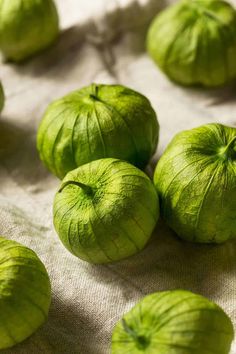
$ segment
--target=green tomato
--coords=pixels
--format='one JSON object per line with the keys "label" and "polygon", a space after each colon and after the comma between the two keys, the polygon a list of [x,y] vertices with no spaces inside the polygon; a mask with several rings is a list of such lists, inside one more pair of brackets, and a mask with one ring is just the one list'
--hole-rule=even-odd
{"label": "green tomato", "polygon": [[158,197],[153,184],[146,174],[127,162],[116,159],[106,158],[86,164],[68,173],[63,181],[60,189],[56,194],[54,202],[54,222],[55,228],[62,242],[69,251],[76,256],[90,263],[107,263],[117,261],[132,255],[143,249],[152,234],[159,216],[159,204]]}
{"label": "green tomato", "polygon": [[229,354],[230,348],[234,335],[233,326],[230,319],[221,308],[214,303],[204,297],[185,290],[175,290],[155,293],[147,296],[128,312],[118,324],[114,328],[112,339],[112,354],[175,354]]}
{"label": "green tomato", "polygon": [[1,82],[0,83],[0,114],[4,106],[4,102],[5,100],[3,88]]}
{"label": "green tomato", "polygon": [[51,299],[51,291],[49,278],[45,267],[35,253],[31,250],[16,242],[0,237],[0,327],[0,349],[9,348],[24,340],[32,334],[43,324],[47,317]]}
{"label": "green tomato", "polygon": [[156,17],[150,27],[147,39],[147,47],[150,55],[159,67],[173,80],[184,85],[202,85],[207,87],[211,87],[222,85],[236,78],[236,67],[235,63],[236,51],[236,11],[229,3],[219,0],[182,0],[169,7]]}
{"label": "green tomato", "polygon": [[210,124],[182,132],[176,135],[167,148],[157,165],[154,176],[154,183],[159,194],[161,202],[161,214],[171,228],[182,238],[189,241],[207,243],[222,243],[234,237],[236,228],[236,219],[235,215],[236,203],[236,129],[218,124]]}
{"label": "green tomato", "polygon": [[17,62],[24,60],[40,51],[44,50],[54,42],[58,36],[59,32],[58,14],[53,0],[0,0],[0,49],[6,59]]}
{"label": "green tomato", "polygon": [[92,84],[92,85],[71,93],[63,98],[52,103],[47,110],[38,131],[37,147],[41,158],[44,163],[51,172],[60,178],[64,177],[66,173],[84,164],[98,159],[110,157],[125,160],[141,168],[145,167],[151,157],[154,153],[156,149],[158,141],[159,127],[155,113],[146,97],[128,88],[118,85],[102,85]]}

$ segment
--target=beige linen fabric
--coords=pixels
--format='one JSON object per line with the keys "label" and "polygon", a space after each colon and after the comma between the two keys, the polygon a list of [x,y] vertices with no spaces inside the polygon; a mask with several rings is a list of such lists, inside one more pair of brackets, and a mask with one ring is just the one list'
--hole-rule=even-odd
{"label": "beige linen fabric", "polygon": [[[61,244],[52,226],[52,201],[60,181],[45,170],[39,159],[35,145],[36,131],[44,110],[50,101],[92,82],[120,83],[131,87],[148,96],[157,112],[161,127],[160,142],[155,160],[159,157],[174,134],[181,130],[212,122],[218,122],[236,126],[236,109],[235,86],[216,90],[199,90],[180,87],[170,82],[154,65],[143,50],[146,26],[153,14],[168,3],[163,0],[122,0],[118,1],[92,0],[58,0],[64,31],[58,44],[42,55],[22,65],[0,64],[0,74],[6,93],[6,105],[0,120],[0,234],[17,241],[35,250],[47,267],[52,283],[52,302],[48,322],[29,339],[10,350],[1,351],[6,354],[109,354],[112,328],[118,319],[146,294],[160,290],[181,288],[191,290],[206,296],[223,306],[236,326],[236,271],[235,267],[236,251],[235,241],[219,246],[205,246],[192,244],[181,241],[162,223],[158,224],[151,241],[143,252],[127,260],[112,265],[98,266],[88,264],[71,255]],[[236,354],[236,349],[232,348],[232,354]]]}

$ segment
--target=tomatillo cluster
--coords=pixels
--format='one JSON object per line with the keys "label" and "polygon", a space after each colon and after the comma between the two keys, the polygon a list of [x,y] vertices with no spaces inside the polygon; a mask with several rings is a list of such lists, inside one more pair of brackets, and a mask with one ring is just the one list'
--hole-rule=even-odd
{"label": "tomatillo cluster", "polygon": [[[148,242],[157,223],[160,214],[169,226],[184,240],[201,243],[221,243],[236,237],[236,129],[218,124],[210,124],[178,133],[171,142],[157,164],[154,175],[154,182],[142,171],[148,164],[155,153],[159,138],[159,125],[156,114],[149,100],[139,92],[121,85],[91,84],[52,102],[47,109],[39,126],[37,137],[37,148],[41,159],[50,172],[62,180],[54,199],[53,218],[55,228],[63,244],[72,254],[89,263],[102,264],[122,260],[142,250]],[[220,86],[236,79],[236,10],[223,0],[181,0],[158,15],[151,25],[147,40],[148,51],[155,62],[172,80],[184,85]],[[112,339],[112,354],[206,354],[211,353],[228,354],[234,335],[231,320],[219,306],[203,297],[184,290],[174,290],[149,295],[127,313],[115,327]],[[13,241],[0,237],[0,350],[14,346],[29,337],[43,324],[47,317],[51,299],[50,281],[45,267],[33,251]],[[20,62],[49,47],[59,35],[59,22],[54,0],[0,0],[0,51],[6,60]],[[0,82],[0,113],[4,104],[4,92]]]}
{"label": "tomatillo cluster", "polygon": [[37,139],[37,146],[41,159],[51,172],[60,178],[64,178],[54,201],[54,224],[59,237],[70,252],[82,259],[92,263],[105,263],[118,261],[134,254],[143,249],[151,236],[159,216],[159,201],[157,193],[151,180],[147,175],[136,167],[144,168],[156,150],[159,136],[159,124],[155,113],[148,99],[136,91],[120,85],[111,85],[93,84],[74,92],[52,103],[48,108],[39,127]]}

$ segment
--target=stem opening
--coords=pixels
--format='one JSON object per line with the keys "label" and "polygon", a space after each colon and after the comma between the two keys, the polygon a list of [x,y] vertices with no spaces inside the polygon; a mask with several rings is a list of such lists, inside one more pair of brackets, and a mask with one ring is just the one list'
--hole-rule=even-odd
{"label": "stem opening", "polygon": [[220,154],[220,155],[226,158],[231,158],[235,157],[236,159],[236,150],[234,149],[236,141],[236,136],[234,137],[233,137],[227,145],[226,147],[222,148],[221,147]]}
{"label": "stem opening", "polygon": [[98,94],[98,86],[97,84],[93,84],[92,87],[92,92],[89,96],[90,98],[94,100],[99,101]]}
{"label": "stem opening", "polygon": [[131,327],[129,327],[127,323],[123,318],[122,320],[122,324],[125,331],[127,333],[131,336],[136,343],[138,348],[141,349],[145,349],[149,346],[150,342],[150,340],[147,336],[143,335],[140,335],[134,331]]}
{"label": "stem opening", "polygon": [[83,191],[90,195],[93,194],[93,189],[89,186],[80,182],[69,180],[62,184],[62,185],[58,191],[58,193],[60,193],[69,185],[73,185],[77,186],[82,189],[85,190]]}
{"label": "stem opening", "polygon": [[93,94],[90,94],[89,97],[94,100],[97,101],[99,101],[98,97]]}

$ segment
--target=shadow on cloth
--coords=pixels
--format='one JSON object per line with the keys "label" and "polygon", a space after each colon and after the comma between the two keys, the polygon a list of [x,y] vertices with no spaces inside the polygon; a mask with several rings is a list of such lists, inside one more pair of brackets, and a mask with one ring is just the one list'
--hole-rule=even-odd
{"label": "shadow on cloth", "polygon": [[9,63],[18,74],[25,76],[39,77],[43,75],[51,76],[55,80],[61,80],[60,72],[64,73],[66,69],[68,74],[78,62],[80,50],[84,43],[89,43],[97,49],[98,56],[100,56],[108,70],[112,75],[112,70],[111,66],[115,63],[116,59],[107,62],[107,55],[112,57],[113,45],[119,42],[123,39],[125,33],[134,33],[132,40],[129,44],[130,50],[134,53],[138,54],[145,50],[146,35],[147,29],[153,17],[162,9],[168,5],[166,0],[159,1],[153,0],[149,0],[149,4],[143,6],[137,1],[129,2],[128,6],[108,10],[96,20],[92,19],[80,24],[73,26],[62,31],[58,40],[53,46],[34,57],[31,58],[20,64]]}
{"label": "shadow on cloth", "polygon": [[[223,104],[228,104],[232,103],[236,101],[236,97],[235,93],[236,87],[236,81],[234,81],[224,86],[216,88],[193,87],[179,86],[180,88],[182,87],[186,95],[191,97],[194,95],[198,97],[200,99],[207,95],[208,98],[208,107],[215,106],[219,106]],[[235,120],[234,123],[236,123]]]}
{"label": "shadow on cloth", "polygon": [[24,130],[20,128],[15,126],[10,122],[7,121],[7,117],[1,117],[0,124],[0,161],[5,160],[9,158],[19,149],[27,134]]}
{"label": "shadow on cloth", "polygon": [[[3,354],[24,354],[28,353],[35,354],[41,354],[45,353],[50,354],[94,354],[94,339],[96,334],[99,329],[99,324],[95,322],[92,316],[87,316],[85,311],[80,311],[75,307],[73,303],[69,304],[66,304],[57,298],[53,297],[48,319],[46,323],[41,328],[25,341],[11,349],[5,350]],[[101,353],[98,345],[96,354]]]}
{"label": "shadow on cloth", "polygon": [[2,117],[0,121],[0,162],[7,170],[10,175],[15,181],[17,184],[22,186],[30,184],[37,187],[37,182],[46,178],[52,178],[49,173],[40,161],[36,147],[36,135],[33,131],[22,128],[9,121],[6,117]]}
{"label": "shadow on cloth", "polygon": [[[66,69],[68,73],[74,66],[78,62],[78,58],[75,52],[79,52],[81,46],[83,45],[84,33],[86,30],[87,24],[85,27],[79,30],[77,27],[72,27],[62,32],[57,42],[53,46],[34,57],[31,58],[19,64],[9,63],[7,65],[11,65],[15,72],[23,76],[31,76],[35,78],[46,75],[54,80],[60,80],[61,78],[58,72],[58,67],[64,74]],[[59,75],[54,75],[56,71]]]}
{"label": "shadow on cloth", "polygon": [[236,267],[235,263],[236,251],[236,244],[233,240],[221,245],[206,245],[189,243],[181,240],[161,221],[158,224],[152,238],[146,248],[138,254],[126,260],[109,265],[101,266],[91,266],[91,274],[102,282],[108,283],[112,277],[118,282],[120,287],[123,287],[124,297],[129,300],[134,290],[139,291],[140,295],[145,295],[152,292],[170,289],[176,289],[180,288],[190,290],[212,298],[217,291],[222,291],[221,287],[224,281],[225,277],[233,277]]}

